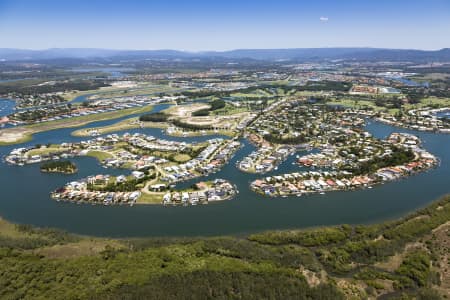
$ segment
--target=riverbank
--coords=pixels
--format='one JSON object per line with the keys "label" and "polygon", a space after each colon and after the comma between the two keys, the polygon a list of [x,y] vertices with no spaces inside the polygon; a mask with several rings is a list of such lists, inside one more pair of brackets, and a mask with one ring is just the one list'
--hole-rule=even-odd
{"label": "riverbank", "polygon": [[87,129],[80,129],[72,132],[71,135],[77,137],[83,137],[96,136],[110,133],[114,132],[141,128],[167,128],[168,125],[164,123],[150,122],[140,122],[138,117],[133,117],[116,123],[108,126],[99,127],[95,127]]}
{"label": "riverbank", "polygon": [[450,132],[450,125],[445,121],[438,117],[438,114],[443,112],[450,111],[450,107],[442,107],[444,108],[430,109],[431,108],[415,109],[409,110],[406,114],[399,117],[389,116],[383,114],[378,117],[374,116],[374,120],[390,125],[411,129],[413,130],[449,134]]}
{"label": "riverbank", "polygon": [[129,115],[147,112],[151,111],[153,109],[153,105],[149,105],[149,106],[125,109],[117,111],[100,113],[93,115],[75,117],[65,120],[58,120],[45,122],[17,127],[14,128],[0,129],[0,146],[10,145],[22,143],[29,141],[32,139],[33,134],[57,129],[83,126],[93,122],[113,119],[123,117]]}
{"label": "riverbank", "polygon": [[164,129],[166,134],[170,136],[181,137],[191,137],[211,135],[224,135],[232,137],[237,135],[244,127],[243,122],[247,123],[250,116],[247,112],[228,116],[210,116],[206,117],[192,116],[192,113],[210,106],[208,105],[195,103],[193,104],[174,105],[160,112],[148,114],[149,117],[156,115],[159,113],[166,117],[160,120],[154,121],[150,118],[146,120],[144,115],[139,118],[130,118],[107,126],[88,128],[90,129],[80,129],[72,132],[72,136],[81,137],[96,136],[113,132],[133,129],[154,128]]}
{"label": "riverbank", "polygon": [[[237,237],[219,236],[208,238],[142,238],[108,239],[76,235],[53,229],[12,224],[0,218],[0,247],[8,250],[3,252],[0,269],[5,280],[9,282],[8,287],[0,290],[0,298],[15,298],[19,290],[22,298],[62,299],[72,295],[78,299],[138,297],[150,293],[160,299],[185,297],[205,298],[211,293],[220,298],[228,298],[230,286],[234,286],[239,296],[244,299],[253,297],[264,298],[277,290],[277,297],[288,298],[293,295],[321,299],[362,299],[396,295],[406,298],[437,299],[448,294],[450,287],[450,274],[446,267],[450,258],[448,235],[450,228],[450,197],[448,195],[402,218],[371,225],[347,225],[265,232]],[[57,281],[59,277],[71,277],[72,281]]]}
{"label": "riverbank", "polygon": [[83,137],[96,136],[110,133],[120,131],[136,129],[155,128],[164,129],[166,134],[169,136],[180,137],[192,137],[212,135],[221,135],[228,136],[232,137],[236,135],[236,132],[231,130],[190,130],[177,127],[167,122],[150,122],[148,121],[142,122],[137,118],[130,118],[116,123],[108,126],[99,127],[95,127],[87,129],[80,129],[75,131],[71,133],[72,136],[79,137]]}
{"label": "riverbank", "polygon": [[[128,191],[122,188],[117,189],[121,191],[108,191],[109,181],[113,185],[118,184],[119,178],[123,178],[120,182],[123,186],[131,179],[126,179],[123,175],[113,178],[103,175],[98,175],[75,181],[73,181],[58,189],[52,192],[51,196],[54,200],[79,204],[104,205],[104,206],[115,205],[153,205],[176,206],[180,205],[185,206],[190,205],[207,204],[211,202],[230,200],[237,192],[234,186],[227,181],[222,179],[216,179],[212,181],[197,183],[194,188],[174,191],[158,192],[151,192],[147,189],[156,187],[157,190],[167,187],[164,185],[155,185],[151,187],[147,184],[141,190]],[[140,185],[145,180],[137,181],[135,179],[129,187],[132,189]],[[100,184],[105,187],[99,189]]]}
{"label": "riverbank", "polygon": [[[423,141],[424,147],[431,153],[442,159],[441,167],[389,184],[381,185],[372,189],[357,189],[350,192],[329,193],[325,196],[315,195],[300,198],[289,197],[277,202],[254,193],[249,189],[249,183],[258,178],[250,174],[240,172],[235,168],[236,163],[255,149],[245,140],[239,140],[243,145],[232,159],[215,173],[208,174],[203,180],[223,178],[237,185],[240,192],[236,197],[236,201],[227,201],[218,205],[184,209],[161,210],[158,205],[109,209],[99,206],[69,204],[63,205],[49,199],[49,191],[70,181],[105,172],[104,165],[84,156],[73,158],[79,167],[79,175],[55,176],[39,174],[39,165],[28,165],[22,168],[1,164],[0,176],[4,185],[4,195],[9,199],[19,199],[0,203],[1,209],[13,220],[63,228],[75,232],[110,236],[143,235],[159,235],[230,234],[263,230],[334,224],[341,222],[357,223],[372,222],[392,218],[410,211],[426,204],[428,200],[448,192],[446,179],[448,175],[448,140],[446,136],[436,134],[415,132]],[[59,130],[37,135],[33,144],[40,144],[79,143],[80,139],[70,137],[70,130]],[[408,131],[384,125],[370,120],[366,130],[375,136],[383,139],[394,131]],[[144,132],[160,139],[203,143],[209,137],[172,139],[159,129],[153,130],[149,129]],[[290,156],[287,161],[279,166],[278,173],[292,173],[299,167],[295,165],[295,157]],[[176,184],[182,188],[189,187],[199,179],[194,179]],[[107,172],[112,175],[121,175],[125,171],[115,168],[109,168]],[[0,147],[1,156],[7,155],[13,148],[10,147]],[[22,189],[20,183],[24,181],[29,182],[32,189]],[[170,219],[170,224],[163,227],[155,225]],[[72,219],[77,221],[69,223],[62,220]],[[273,170],[268,176],[277,175]],[[32,144],[26,144],[22,147],[30,147]],[[205,228],[205,222],[212,224]],[[427,195],[423,195],[423,190],[427,190]],[[49,217],[49,214],[62,217]],[[220,209],[220,213],[214,213]]]}
{"label": "riverbank", "polygon": [[[251,189],[260,194],[270,196],[299,196],[317,193],[323,194],[329,191],[335,191],[352,190],[360,188],[371,188],[375,185],[407,177],[430,169],[437,166],[439,161],[436,157],[422,148],[420,139],[414,135],[402,133],[393,133],[386,139],[387,143],[380,141],[384,149],[381,155],[377,152],[371,153],[374,148],[375,142],[363,149],[369,156],[363,159],[358,159],[357,163],[341,156],[346,151],[338,148],[326,148],[319,153],[306,155],[299,158],[297,163],[310,168],[321,167],[322,169],[312,171],[283,174],[256,180],[250,184]],[[396,153],[390,149],[393,144],[396,148]]]}
{"label": "riverbank", "polygon": [[[21,166],[49,161],[46,165],[52,166],[61,164],[58,160],[62,158],[88,156],[96,157],[104,167],[109,167],[133,169],[132,176],[124,176],[112,177],[108,175],[101,175],[91,176],[81,180],[71,181],[51,194],[53,199],[69,201],[74,203],[113,204],[135,204],[138,198],[142,198],[143,202],[149,203],[162,202],[163,195],[159,193],[154,193],[168,190],[170,184],[207,175],[218,171],[232,156],[241,144],[235,140],[211,139],[205,144],[193,144],[164,140],[141,134],[130,134],[126,133],[121,136],[114,134],[76,143],[62,143],[58,145],[51,144],[32,147],[25,147],[14,149],[5,157],[5,161],[12,165]],[[204,197],[196,196],[204,202],[217,200],[209,190]],[[193,205],[199,203],[195,198],[188,202]],[[173,204],[179,204],[175,195]],[[159,201],[155,201],[155,197],[159,197]],[[216,185],[221,182],[213,181]],[[128,192],[125,196],[122,192]],[[149,186],[150,181],[153,185]]]}

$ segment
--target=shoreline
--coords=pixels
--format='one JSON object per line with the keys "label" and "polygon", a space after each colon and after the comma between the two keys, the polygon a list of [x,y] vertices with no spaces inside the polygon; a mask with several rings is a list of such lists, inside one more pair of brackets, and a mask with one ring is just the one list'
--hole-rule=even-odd
{"label": "shoreline", "polygon": [[[304,231],[328,228],[344,225],[357,226],[368,226],[379,225],[389,223],[406,221],[434,206],[438,205],[437,208],[441,207],[442,203],[450,202],[450,193],[445,193],[438,196],[426,204],[421,205],[416,208],[403,213],[401,215],[379,219],[367,222],[345,223],[340,223],[308,226],[302,227],[294,227],[275,229],[254,230],[238,232],[230,234],[202,235],[187,236],[183,235],[159,236],[146,235],[132,236],[127,235],[119,236],[105,235],[85,234],[64,230],[57,227],[50,227],[75,236],[99,239],[113,239],[117,240],[136,239],[144,238],[158,240],[162,238],[172,239],[185,238],[192,239],[207,238],[205,239],[220,237],[238,237],[247,236],[253,234],[276,232],[289,232],[295,230]],[[18,226],[23,225],[27,226],[30,224],[13,221],[0,215],[0,221],[9,223],[9,224]],[[39,226],[29,225],[38,228],[45,228]],[[151,204],[141,204],[142,206],[147,205],[153,205]]]}
{"label": "shoreline", "polygon": [[94,115],[75,117],[68,120],[58,120],[39,123],[4,129],[0,129],[0,146],[5,146],[19,144],[33,140],[33,135],[37,133],[67,128],[84,126],[94,122],[117,119],[128,115],[152,111],[154,105],[148,105],[142,107],[125,109],[111,112],[106,112]]}
{"label": "shoreline", "polygon": [[[405,180],[410,177],[429,171],[438,167],[440,162],[437,163],[427,168],[416,171],[411,171],[411,173],[403,174],[398,177],[388,180],[381,180],[374,182],[370,184],[361,184],[353,186],[348,186],[341,188],[336,188],[316,190],[307,190],[299,192],[292,193],[276,194],[266,194],[261,191],[250,186],[251,190],[261,196],[268,198],[275,198],[300,197],[313,195],[317,194],[324,195],[330,192],[349,192],[357,190],[370,189],[374,188],[380,185],[391,183],[398,181]],[[357,176],[360,177],[368,177],[366,176]],[[292,174],[286,173],[290,176]]]}
{"label": "shoreline", "polygon": [[[84,205],[89,204],[93,205],[114,206],[154,205],[165,206],[187,206],[204,205],[212,203],[231,200],[238,192],[237,188],[228,181],[221,179],[216,179],[212,181],[201,182],[205,186],[201,189],[196,190],[186,189],[162,192],[148,192],[141,190],[122,192],[94,191],[79,189],[68,190],[65,188],[60,188],[50,193],[51,198],[56,201]],[[144,194],[160,198],[158,202],[147,201],[139,202],[139,200]],[[219,193],[219,197],[214,193]]]}

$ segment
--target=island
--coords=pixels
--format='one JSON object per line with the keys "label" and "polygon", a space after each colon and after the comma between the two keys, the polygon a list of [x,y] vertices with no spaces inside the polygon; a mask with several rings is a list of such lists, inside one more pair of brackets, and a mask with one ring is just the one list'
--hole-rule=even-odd
{"label": "island", "polygon": [[70,161],[66,160],[64,161],[50,161],[43,163],[40,167],[40,171],[46,173],[57,173],[70,174],[74,174],[78,172],[78,170],[76,164]]}

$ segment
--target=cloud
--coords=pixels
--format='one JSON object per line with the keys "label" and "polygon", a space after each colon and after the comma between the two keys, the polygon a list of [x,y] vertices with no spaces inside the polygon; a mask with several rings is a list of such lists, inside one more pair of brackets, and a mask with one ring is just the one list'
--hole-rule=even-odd
{"label": "cloud", "polygon": [[328,22],[329,18],[327,17],[322,16],[318,19],[322,22]]}

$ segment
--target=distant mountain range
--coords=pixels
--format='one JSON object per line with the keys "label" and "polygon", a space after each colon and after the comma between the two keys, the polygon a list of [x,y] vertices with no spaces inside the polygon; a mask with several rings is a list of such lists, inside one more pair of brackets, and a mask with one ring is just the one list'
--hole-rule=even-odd
{"label": "distant mountain range", "polygon": [[432,51],[420,50],[389,49],[371,48],[305,48],[283,49],[242,49],[227,51],[190,52],[174,50],[122,50],[102,49],[80,48],[55,48],[43,50],[28,50],[22,49],[0,48],[0,60],[16,61],[14,60],[27,61],[58,59],[64,58],[79,59],[112,58],[152,59],[197,58],[252,59],[273,61],[280,60],[291,60],[300,61],[345,59],[346,60],[378,60],[401,61],[411,60],[412,61],[450,61],[450,48]]}

